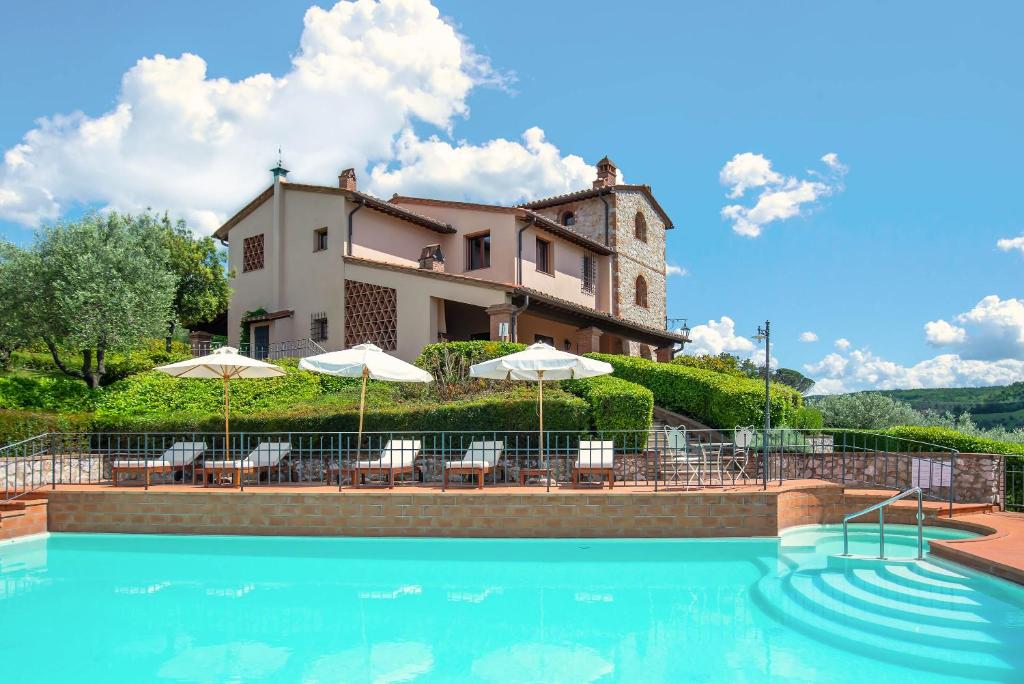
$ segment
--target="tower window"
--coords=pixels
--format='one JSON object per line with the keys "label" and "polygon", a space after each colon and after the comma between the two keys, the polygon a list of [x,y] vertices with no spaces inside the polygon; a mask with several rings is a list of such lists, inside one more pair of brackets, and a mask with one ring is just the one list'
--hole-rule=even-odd
{"label": "tower window", "polygon": [[567,211],[562,214],[561,219],[561,225],[569,227],[574,226],[576,222],[576,217],[573,211]]}
{"label": "tower window", "polygon": [[647,224],[645,218],[641,212],[637,212],[635,216],[635,237],[639,240],[646,242],[647,240]]}
{"label": "tower window", "polygon": [[635,283],[635,304],[646,309],[648,306],[648,290],[646,280],[641,276],[637,276]]}
{"label": "tower window", "polygon": [[314,232],[314,251],[323,251],[327,249],[328,243],[328,230],[326,226],[322,228],[318,229]]}
{"label": "tower window", "polygon": [[328,340],[328,320],[325,312],[311,314],[310,338],[315,342],[321,342]]}

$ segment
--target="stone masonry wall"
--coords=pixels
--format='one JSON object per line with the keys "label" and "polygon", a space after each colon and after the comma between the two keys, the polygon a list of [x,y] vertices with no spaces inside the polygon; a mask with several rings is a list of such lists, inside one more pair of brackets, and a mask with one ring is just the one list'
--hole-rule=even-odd
{"label": "stone masonry wall", "polygon": [[[665,251],[666,232],[664,223],[641,192],[616,191],[615,198],[616,210],[615,215],[617,280],[618,316],[653,328],[662,329],[665,323],[666,306]],[[648,289],[648,308],[635,305],[635,285],[637,276],[642,276],[646,280]],[[644,216],[647,226],[647,242],[635,238],[635,216],[639,212]]]}
{"label": "stone masonry wall", "polygon": [[[944,464],[949,464],[949,453],[925,453],[895,457],[881,453],[838,453],[786,454],[783,460],[783,476],[787,479],[823,479],[855,486],[861,484],[905,488],[913,485],[913,458],[925,459]],[[1002,487],[1003,457],[989,454],[958,454],[953,473],[954,501],[968,503],[1001,503]],[[940,486],[939,473],[943,471],[948,479],[949,469],[937,467],[932,481],[934,493],[943,497],[948,496],[948,487]]]}

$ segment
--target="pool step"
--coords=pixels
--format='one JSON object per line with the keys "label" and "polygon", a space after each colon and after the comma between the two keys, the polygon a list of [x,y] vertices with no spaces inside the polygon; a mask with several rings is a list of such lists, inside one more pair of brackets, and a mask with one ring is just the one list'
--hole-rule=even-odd
{"label": "pool step", "polygon": [[887,593],[891,595],[898,595],[907,600],[913,599],[926,602],[935,605],[955,606],[960,605],[970,606],[977,605],[977,601],[968,596],[959,594],[946,594],[908,586],[893,581],[888,577],[879,572],[880,568],[858,568],[852,570],[848,576],[852,583],[870,591]]}
{"label": "pool step", "polygon": [[861,655],[923,670],[946,674],[959,674],[965,677],[1009,681],[1014,672],[1013,666],[986,649],[966,649],[962,642],[948,640],[948,633],[941,638],[906,639],[904,631],[891,629],[873,622],[869,624],[852,620],[844,613],[836,613],[801,600],[790,585],[793,575],[781,578],[766,576],[756,584],[752,596],[759,607],[779,622],[818,640]]}
{"label": "pool step", "polygon": [[987,622],[984,618],[971,611],[969,605],[965,604],[955,608],[946,605],[938,606],[916,597],[871,591],[850,580],[845,574],[833,572],[824,572],[816,575],[815,580],[821,585],[821,589],[833,596],[841,597],[844,602],[857,606],[867,611],[871,611],[897,618],[943,625],[960,625],[983,624]]}
{"label": "pool step", "polygon": [[892,579],[896,583],[913,588],[926,590],[941,594],[964,594],[971,593],[973,589],[963,583],[930,577],[920,573],[913,568],[906,566],[886,564],[881,564],[880,570]]}
{"label": "pool step", "polygon": [[839,592],[830,592],[827,584],[821,581],[816,582],[814,577],[820,573],[808,574],[797,573],[790,576],[785,586],[796,601],[803,604],[808,610],[821,615],[831,621],[853,625],[882,634],[895,641],[904,642],[918,642],[932,646],[946,645],[952,647],[977,651],[997,649],[1000,643],[985,632],[966,626],[945,626],[932,620],[919,620],[916,615],[892,616],[887,610],[879,610],[869,604],[865,607],[857,602],[848,600],[846,595]]}

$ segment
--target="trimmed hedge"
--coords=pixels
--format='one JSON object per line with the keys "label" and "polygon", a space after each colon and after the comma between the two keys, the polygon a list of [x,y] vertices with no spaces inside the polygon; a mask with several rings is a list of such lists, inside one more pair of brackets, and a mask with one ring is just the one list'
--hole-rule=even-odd
{"label": "trimmed hedge", "polygon": [[0,447],[47,432],[80,432],[89,431],[91,427],[92,415],[88,413],[49,413],[30,411],[8,410],[0,410]]}
{"label": "trimmed hedge", "polygon": [[958,450],[962,453],[986,453],[1024,456],[1024,445],[976,437],[948,428],[940,427],[896,426],[879,430],[864,430],[829,428],[822,429],[821,433],[832,435],[837,449],[842,448],[843,443],[852,448],[862,448],[895,451],[914,451],[925,452],[934,451],[934,447],[941,447]]}
{"label": "trimmed hedge", "polygon": [[[714,428],[731,429],[740,425],[758,425],[763,421],[764,403],[763,384],[756,380],[736,377],[676,364],[656,362],[627,356],[593,353],[586,356],[611,363],[615,376],[646,387],[652,391],[656,404],[667,409],[690,416]],[[773,426],[792,426],[798,408],[802,406],[802,396],[793,389],[775,384],[771,388],[771,417]]]}
{"label": "trimmed hedge", "polygon": [[650,430],[654,403],[654,395],[650,390],[634,383],[610,376],[604,376],[587,379],[564,381],[560,384],[565,390],[583,399],[589,404],[591,421],[588,427],[595,431],[619,431]]}

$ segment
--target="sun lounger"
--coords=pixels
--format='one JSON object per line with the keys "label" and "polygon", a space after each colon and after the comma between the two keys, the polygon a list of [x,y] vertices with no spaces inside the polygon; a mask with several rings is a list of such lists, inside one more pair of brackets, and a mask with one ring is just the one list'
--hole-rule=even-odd
{"label": "sun lounger", "polygon": [[119,475],[126,474],[144,474],[145,485],[150,486],[150,478],[153,473],[172,473],[176,471],[183,471],[205,452],[207,445],[203,442],[183,442],[176,442],[164,452],[160,459],[153,460],[141,459],[128,459],[116,460],[111,463],[113,486],[119,486]]}
{"label": "sun lounger", "polygon": [[601,486],[606,479],[610,488],[614,488],[614,443],[610,441],[580,441],[578,455],[573,468],[573,485],[578,487],[581,475],[596,476],[601,476]]}
{"label": "sun lounger", "polygon": [[239,486],[244,476],[265,470],[269,472],[273,467],[279,467],[282,460],[290,454],[291,446],[288,442],[261,442],[246,458],[234,460],[206,460],[199,462],[194,470],[194,481],[201,481],[206,485],[208,476],[212,476],[214,484],[218,484],[224,476],[230,478],[232,486]]}
{"label": "sun lounger", "polygon": [[485,476],[493,471],[503,452],[504,443],[500,441],[473,441],[461,460],[451,462],[446,464],[444,474],[444,486],[449,487],[449,475],[476,475],[476,487],[482,490]]}
{"label": "sun lounger", "polygon": [[369,475],[385,475],[388,488],[394,488],[395,476],[414,472],[416,459],[419,455],[421,447],[421,440],[389,440],[377,459],[361,460],[352,463],[345,468],[351,476],[351,482],[354,487],[362,487],[364,476]]}

